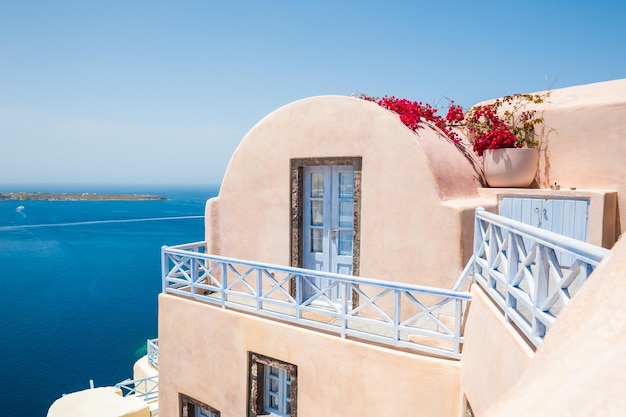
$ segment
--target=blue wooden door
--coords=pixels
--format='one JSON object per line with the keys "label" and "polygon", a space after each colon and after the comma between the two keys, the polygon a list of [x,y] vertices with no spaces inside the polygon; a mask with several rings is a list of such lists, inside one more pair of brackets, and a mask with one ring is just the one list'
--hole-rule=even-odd
{"label": "blue wooden door", "polygon": [[[587,241],[588,235],[588,221],[589,199],[563,198],[552,198],[548,199],[533,197],[507,196],[500,199],[499,213],[503,216],[540,228],[564,235],[578,240]],[[568,265],[571,257],[560,254],[559,261],[564,265]]]}
{"label": "blue wooden door", "polygon": [[[351,275],[353,270],[354,204],[354,171],[352,166],[329,166],[304,167],[303,200],[303,267],[307,269]],[[318,281],[316,285],[323,290],[328,289],[328,293],[332,299],[337,300],[341,297],[339,287],[329,280]]]}
{"label": "blue wooden door", "polygon": [[500,215],[507,217],[547,230],[580,240],[587,241],[588,225],[588,217],[589,199],[567,199],[563,198],[555,199],[547,199],[531,197],[502,197],[500,203]]}

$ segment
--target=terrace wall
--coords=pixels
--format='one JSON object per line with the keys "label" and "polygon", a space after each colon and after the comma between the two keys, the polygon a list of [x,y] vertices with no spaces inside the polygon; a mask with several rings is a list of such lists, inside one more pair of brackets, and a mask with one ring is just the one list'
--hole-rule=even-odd
{"label": "terrace wall", "polygon": [[385,415],[436,417],[456,417],[460,415],[460,365],[458,361],[439,359],[400,351],[338,337],[197,302],[162,293],[159,298],[159,335],[168,335],[159,339],[159,411],[161,415],[176,416],[180,414],[179,394],[190,396],[220,411],[222,417],[247,416],[248,394],[248,352],[254,352],[296,365],[298,382],[297,413],[298,417],[345,416],[377,417]]}
{"label": "terrace wall", "polygon": [[511,325],[505,321],[503,314],[489,298],[481,287],[473,283],[471,287],[472,301],[465,328],[461,376],[463,392],[473,411],[475,416],[482,416],[486,410],[502,397],[505,392],[518,380],[535,354],[529,345]]}
{"label": "terrace wall", "polygon": [[626,79],[603,82],[553,90],[546,103],[539,107],[545,120],[543,127],[537,186],[545,189],[557,182],[565,192],[571,188],[592,190],[596,189],[617,191],[618,203],[614,222],[612,222],[613,234],[607,237],[607,247],[611,246],[621,234],[626,223],[626,166],[624,159],[626,152]]}

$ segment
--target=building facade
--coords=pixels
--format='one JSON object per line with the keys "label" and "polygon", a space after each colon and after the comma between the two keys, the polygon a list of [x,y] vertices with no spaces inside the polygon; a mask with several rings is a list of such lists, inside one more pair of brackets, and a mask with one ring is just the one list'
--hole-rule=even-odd
{"label": "building facade", "polygon": [[[424,416],[501,415],[517,399],[509,392],[525,379],[524,392],[542,404],[541,386],[527,381],[541,378],[542,369],[532,365],[553,356],[560,351],[566,363],[572,356],[561,347],[576,332],[571,320],[583,320],[584,297],[594,298],[595,274],[554,324],[561,339],[549,338],[537,350],[503,312],[491,293],[476,285],[455,286],[465,267],[477,253],[475,208],[479,207],[498,214],[508,204],[542,203],[528,210],[570,222],[583,222],[586,242],[608,249],[618,240],[626,214],[623,197],[626,190],[621,159],[626,152],[623,130],[626,111],[626,79],[553,91],[543,110],[546,126],[540,150],[540,168],[533,188],[520,190],[484,189],[479,160],[428,126],[413,133],[394,114],[370,102],[350,97],[328,96],[299,100],[271,113],[250,130],[232,156],[218,197],[206,202],[204,255],[195,258],[172,250],[164,260],[164,293],[159,296],[159,414],[166,416],[347,415],[351,416],[410,415]],[[587,212],[579,218],[560,208],[580,199]],[[570,270],[581,259],[567,251],[557,259]],[[605,263],[622,263],[621,250],[619,244]],[[565,379],[554,368],[553,383]],[[595,273],[613,270],[602,265]],[[198,251],[199,245],[179,249]],[[574,389],[563,398],[576,396]],[[556,182],[561,190],[549,189]]]}

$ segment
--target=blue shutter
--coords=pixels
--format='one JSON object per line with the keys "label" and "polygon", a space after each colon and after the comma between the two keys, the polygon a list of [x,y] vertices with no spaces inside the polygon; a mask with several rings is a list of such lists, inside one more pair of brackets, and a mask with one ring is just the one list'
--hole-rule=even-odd
{"label": "blue shutter", "polygon": [[[551,198],[546,199],[535,197],[506,196],[500,198],[499,211],[500,215],[537,227],[567,236],[578,240],[587,241],[588,235],[588,221],[589,199]],[[569,265],[570,261],[569,256],[561,254],[558,259],[562,265]]]}

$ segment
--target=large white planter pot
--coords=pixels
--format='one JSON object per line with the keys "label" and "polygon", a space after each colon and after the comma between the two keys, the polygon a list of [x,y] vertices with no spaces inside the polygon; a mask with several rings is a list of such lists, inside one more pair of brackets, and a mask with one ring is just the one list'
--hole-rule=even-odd
{"label": "large white planter pot", "polygon": [[538,164],[538,151],[534,148],[503,148],[501,149],[485,150],[484,155],[483,164],[485,180],[490,187],[529,187],[535,178]]}

